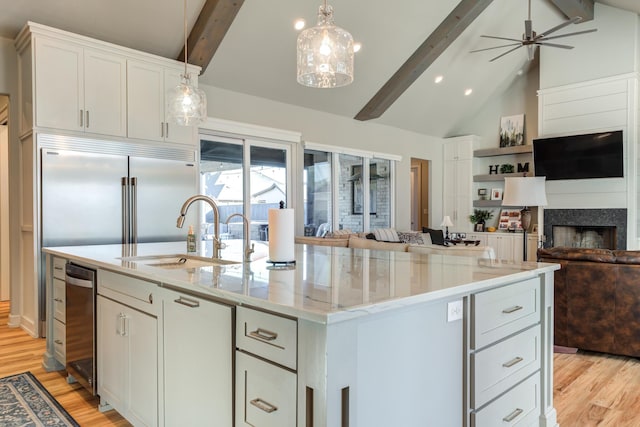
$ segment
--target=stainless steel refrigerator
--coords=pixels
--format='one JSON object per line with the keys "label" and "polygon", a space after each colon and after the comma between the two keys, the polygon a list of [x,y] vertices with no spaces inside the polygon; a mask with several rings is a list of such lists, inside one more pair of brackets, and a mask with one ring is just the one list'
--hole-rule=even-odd
{"label": "stainless steel refrigerator", "polygon": [[[40,174],[40,247],[57,246],[158,242],[186,240],[186,229],[176,228],[176,219],[185,200],[198,192],[198,170],[195,149],[117,141],[109,141],[54,135],[38,135]],[[45,296],[44,263],[40,262],[39,308],[40,320],[45,320]],[[196,209],[192,209],[186,223],[197,226]]]}

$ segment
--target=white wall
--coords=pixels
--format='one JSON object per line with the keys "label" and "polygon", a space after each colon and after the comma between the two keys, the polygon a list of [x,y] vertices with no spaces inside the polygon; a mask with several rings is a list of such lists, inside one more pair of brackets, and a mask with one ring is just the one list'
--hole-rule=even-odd
{"label": "white wall", "polygon": [[302,133],[302,139],[316,143],[398,155],[403,157],[396,167],[396,227],[400,230],[410,230],[410,157],[432,160],[430,171],[430,194],[431,218],[439,222],[442,217],[442,139],[419,134],[377,124],[373,122],[362,122],[347,118],[229,91],[206,85],[200,85],[207,95],[209,116],[217,118],[276,128]]}
{"label": "white wall", "polygon": [[19,310],[21,298],[20,256],[21,250],[19,243],[20,239],[19,207],[20,203],[20,181],[19,166],[20,162],[19,145],[17,134],[18,122],[18,89],[17,66],[17,56],[12,39],[0,38],[0,93],[8,95],[10,99],[9,126],[9,182],[10,190],[9,209],[11,241],[10,255],[11,297],[12,301],[9,322],[9,326],[19,326]]}
{"label": "white wall", "polygon": [[607,6],[600,3],[595,3],[594,20],[569,27],[573,31],[580,31],[597,27],[597,32],[559,39],[558,43],[574,46],[572,50],[548,48],[542,48],[541,53],[540,89],[544,89],[602,78],[637,71],[639,47],[638,22],[640,18],[636,14]]}

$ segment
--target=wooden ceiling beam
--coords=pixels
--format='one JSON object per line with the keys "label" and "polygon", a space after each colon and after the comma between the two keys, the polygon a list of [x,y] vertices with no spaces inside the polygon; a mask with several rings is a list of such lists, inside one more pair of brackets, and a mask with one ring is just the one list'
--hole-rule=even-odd
{"label": "wooden ceiling beam", "polygon": [[[188,44],[189,50],[187,60],[188,63],[200,66],[203,74],[211,61],[237,14],[245,0],[207,0],[202,9],[188,37]],[[184,61],[184,46],[177,59],[179,61]]]}
{"label": "wooden ceiling beam", "polygon": [[573,18],[577,16],[583,17],[581,22],[593,20],[594,16],[594,0],[551,0],[552,3],[563,13],[569,18]]}
{"label": "wooden ceiling beam", "polygon": [[363,121],[374,119],[379,117],[412,85],[420,76],[484,10],[493,0],[462,0],[422,44],[383,86],[354,118]]}

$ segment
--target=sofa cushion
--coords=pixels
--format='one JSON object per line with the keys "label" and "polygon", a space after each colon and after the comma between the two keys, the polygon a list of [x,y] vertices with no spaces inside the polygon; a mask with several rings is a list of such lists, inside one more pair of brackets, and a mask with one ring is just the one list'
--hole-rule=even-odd
{"label": "sofa cushion", "polygon": [[408,245],[403,243],[384,242],[351,236],[349,240],[349,248],[369,249],[374,250],[383,250],[405,252],[407,251]]}
{"label": "sofa cushion", "polygon": [[399,240],[404,243],[413,244],[423,244],[426,242],[424,242],[422,237],[422,233],[415,231],[411,231],[409,232],[397,232]]}
{"label": "sofa cushion", "polygon": [[398,234],[394,228],[380,228],[373,230],[373,232],[377,241],[386,242],[400,242]]}
{"label": "sofa cushion", "polygon": [[431,238],[431,242],[432,244],[441,245],[445,245],[444,235],[442,230],[432,229],[431,229],[427,227],[423,227],[423,232],[429,234]]}
{"label": "sofa cushion", "polygon": [[624,250],[614,250],[613,253],[616,259],[616,263],[623,264],[640,264],[640,251]]}
{"label": "sofa cushion", "polygon": [[612,251],[608,249],[584,248],[558,247],[554,247],[550,248],[538,249],[538,258],[560,259],[571,260],[591,261],[595,262],[616,263],[616,257]]}

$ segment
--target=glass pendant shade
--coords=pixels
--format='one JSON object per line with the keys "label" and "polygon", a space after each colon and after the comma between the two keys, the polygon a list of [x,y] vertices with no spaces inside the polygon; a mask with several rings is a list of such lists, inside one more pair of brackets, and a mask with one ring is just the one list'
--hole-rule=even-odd
{"label": "glass pendant shade", "polygon": [[353,38],[349,32],[334,25],[332,7],[325,4],[319,8],[317,26],[305,30],[300,33],[297,40],[297,82],[305,86],[319,88],[333,88],[347,85],[353,82],[354,57]]}
{"label": "glass pendant shade", "polygon": [[191,126],[200,124],[207,118],[207,105],[205,93],[200,89],[192,85],[189,74],[183,74],[181,83],[168,91],[167,104],[168,119],[172,122],[184,126]]}
{"label": "glass pendant shade", "polygon": [[184,0],[183,4],[184,28],[184,74],[181,74],[181,82],[176,86],[168,90],[166,94],[166,103],[167,119],[173,123],[183,126],[193,126],[202,123],[207,117],[207,103],[205,93],[191,83],[191,77],[187,70],[188,45],[187,30],[187,0]]}

